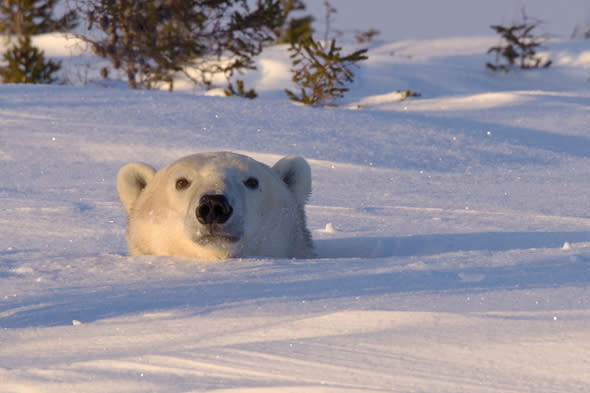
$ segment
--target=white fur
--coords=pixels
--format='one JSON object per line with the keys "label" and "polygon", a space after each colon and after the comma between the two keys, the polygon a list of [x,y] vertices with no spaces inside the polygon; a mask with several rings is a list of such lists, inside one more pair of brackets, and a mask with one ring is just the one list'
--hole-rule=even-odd
{"label": "white fur", "polygon": [[[311,173],[309,165],[303,158],[291,156],[281,159],[271,168],[246,156],[225,152],[195,154],[182,158],[157,171],[143,163],[129,163],[120,169],[117,179],[118,196],[128,216],[127,238],[130,255],[166,255],[205,260],[252,256],[299,258],[313,256],[313,246],[309,232],[306,228],[304,206],[311,191]],[[200,223],[196,215],[202,195],[224,195],[234,211],[226,222],[213,227]],[[176,186],[177,180],[182,178],[191,183],[187,188],[178,190]],[[257,189],[248,188],[244,182],[250,178],[258,179]],[[232,237],[234,241],[224,241],[228,237]]]}

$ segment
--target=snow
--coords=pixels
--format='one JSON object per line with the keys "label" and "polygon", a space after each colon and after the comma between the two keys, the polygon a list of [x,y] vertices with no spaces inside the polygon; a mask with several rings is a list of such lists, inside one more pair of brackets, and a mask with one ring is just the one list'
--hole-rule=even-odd
{"label": "snow", "polygon": [[[587,41],[555,40],[543,50],[555,63],[547,70],[494,74],[485,69],[486,50],[497,38],[478,36],[394,39],[370,46],[369,60],[358,69],[355,83],[338,108],[309,108],[291,104],[281,91],[290,85],[288,53],[280,46],[263,53],[257,71],[244,75],[247,87],[256,87],[261,97],[254,101],[210,96],[188,86],[176,92],[130,91],[117,82],[104,89],[96,75],[102,63],[62,36],[39,36],[35,42],[64,62],[72,86],[0,85],[0,392],[346,392],[585,392],[590,384],[590,221],[588,198],[590,191],[590,50]],[[115,177],[120,166],[136,159],[160,167],[188,153],[217,150],[240,151],[269,164],[288,154],[305,155],[313,169],[313,194],[306,212],[319,257],[307,260],[245,258],[213,263],[161,257],[126,257],[125,216],[116,198]],[[422,96],[402,98],[403,90],[419,92]]]}

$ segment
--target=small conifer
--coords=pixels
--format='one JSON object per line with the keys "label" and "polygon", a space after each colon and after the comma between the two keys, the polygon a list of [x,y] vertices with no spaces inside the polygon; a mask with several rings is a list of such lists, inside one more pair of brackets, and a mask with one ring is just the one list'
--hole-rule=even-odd
{"label": "small conifer", "polygon": [[55,62],[50,60],[46,61],[43,52],[32,45],[29,35],[19,38],[16,44],[7,50],[3,56],[4,61],[8,64],[0,68],[0,73],[3,83],[23,83],[46,84],[54,83],[57,79],[53,74],[59,70],[61,66],[61,62]]}
{"label": "small conifer", "polygon": [[495,63],[487,62],[486,67],[494,71],[502,71],[506,72],[515,67],[523,69],[546,68],[552,64],[552,60],[544,60],[536,54],[537,48],[542,45],[543,39],[533,34],[532,31],[541,23],[537,21],[529,21],[523,9],[523,23],[515,24],[511,26],[493,25],[490,27],[494,30],[501,36],[503,43],[499,45],[489,48],[488,53],[496,53],[496,58]]}
{"label": "small conifer", "polygon": [[45,60],[44,52],[32,45],[31,36],[56,31],[61,31],[71,29],[77,25],[77,15],[74,11],[68,12],[60,18],[55,18],[53,14],[58,1],[54,0],[7,0],[0,3],[0,32],[5,33],[8,42],[15,41],[3,55],[4,65],[0,67],[0,74],[3,83],[53,83],[58,80],[54,75],[61,67],[61,62],[56,62],[49,60]]}
{"label": "small conifer", "polygon": [[351,69],[357,62],[368,59],[366,55],[367,49],[361,49],[347,55],[341,55],[341,48],[337,46],[333,38],[328,44],[314,40],[311,35],[298,42],[291,44],[290,48],[293,68],[293,80],[300,90],[299,95],[285,88],[286,95],[293,101],[307,105],[316,106],[331,104],[348,90],[345,85],[354,81],[354,74]]}

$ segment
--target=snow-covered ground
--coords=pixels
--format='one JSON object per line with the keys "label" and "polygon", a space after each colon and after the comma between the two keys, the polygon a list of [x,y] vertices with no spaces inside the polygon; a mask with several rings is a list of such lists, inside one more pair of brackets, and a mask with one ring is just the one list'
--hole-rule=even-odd
{"label": "snow-covered ground", "polygon": [[[316,109],[292,105],[281,90],[289,85],[289,59],[283,48],[270,48],[259,60],[259,70],[244,76],[248,87],[256,87],[261,97],[255,101],[206,96],[187,87],[174,93],[96,87],[97,60],[90,57],[68,57],[73,45],[50,35],[36,40],[51,56],[62,57],[73,86],[0,85],[0,392],[189,392],[212,391],[251,392],[587,392],[590,385],[590,49],[590,41],[555,41],[544,51],[555,63],[548,70],[494,74],[485,70],[487,47],[498,42],[495,37],[449,38],[384,42],[373,46],[340,108]],[[271,165],[280,155],[299,154],[309,158],[313,173],[313,194],[307,214],[319,256],[310,260],[240,259],[211,264],[163,257],[126,257],[124,214],[116,198],[115,176],[125,162],[140,160],[159,167],[188,153],[217,150],[241,151]],[[421,92],[421,96],[400,101],[397,89]]]}

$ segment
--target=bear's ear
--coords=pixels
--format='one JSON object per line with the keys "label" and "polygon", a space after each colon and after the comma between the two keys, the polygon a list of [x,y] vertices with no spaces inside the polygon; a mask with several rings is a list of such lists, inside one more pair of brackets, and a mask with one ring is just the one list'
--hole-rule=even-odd
{"label": "bear's ear", "polygon": [[117,176],[117,188],[118,196],[127,214],[129,214],[129,212],[143,190],[155,175],[155,169],[143,163],[137,162],[134,162],[127,164],[120,169]]}
{"label": "bear's ear", "polygon": [[304,158],[296,156],[287,156],[278,161],[272,168],[285,183],[290,191],[294,193],[297,201],[302,204],[306,202],[311,192],[311,168]]}

